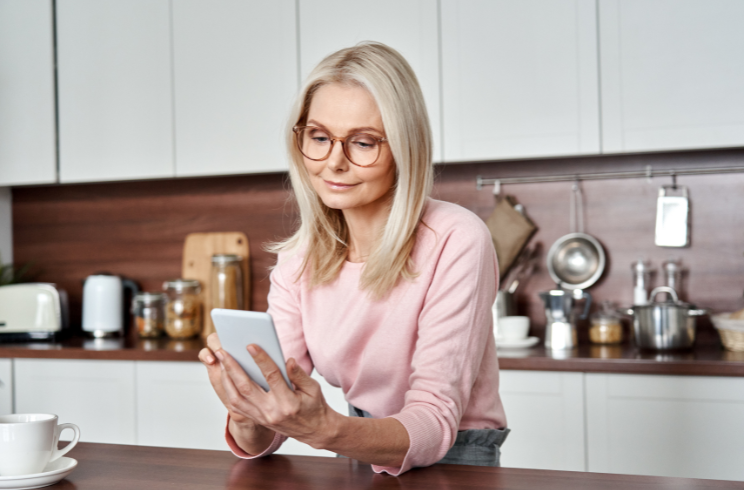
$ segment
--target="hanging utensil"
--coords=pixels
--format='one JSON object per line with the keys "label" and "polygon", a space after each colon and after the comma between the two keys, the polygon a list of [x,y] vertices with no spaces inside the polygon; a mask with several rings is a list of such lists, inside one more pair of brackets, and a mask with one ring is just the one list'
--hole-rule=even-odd
{"label": "hanging utensil", "polygon": [[[689,201],[688,188],[685,186],[676,186],[676,178],[671,185],[665,185],[660,188],[657,203],[657,208],[655,242],[656,246],[669,247],[685,247],[689,245]],[[675,191],[679,189],[683,194],[679,196],[668,195],[667,190],[673,190]]]}
{"label": "hanging utensil", "polygon": [[571,215],[570,219],[571,233],[560,238],[550,247],[547,256],[547,265],[550,276],[560,287],[571,290],[588,288],[597,282],[604,271],[606,263],[606,257],[602,245],[592,236],[584,233],[583,197],[578,181],[573,184],[572,189],[570,211]]}

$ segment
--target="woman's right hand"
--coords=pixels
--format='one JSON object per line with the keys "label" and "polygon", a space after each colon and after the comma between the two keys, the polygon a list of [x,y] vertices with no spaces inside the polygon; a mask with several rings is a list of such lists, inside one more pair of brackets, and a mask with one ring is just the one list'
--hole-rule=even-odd
{"label": "woman's right hand", "polygon": [[210,382],[220,400],[227,409],[233,422],[242,425],[250,425],[253,421],[232,409],[229,399],[224,388],[223,381],[224,372],[219,362],[214,353],[221,348],[221,344],[216,333],[212,333],[207,337],[206,342],[207,346],[200,351],[198,357],[201,362],[206,366]]}

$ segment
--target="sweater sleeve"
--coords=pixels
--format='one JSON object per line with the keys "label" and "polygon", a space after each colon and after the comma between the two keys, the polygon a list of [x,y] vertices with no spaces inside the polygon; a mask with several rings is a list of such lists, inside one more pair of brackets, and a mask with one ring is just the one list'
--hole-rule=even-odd
{"label": "sweater sleeve", "polygon": [[[306,345],[302,325],[300,305],[300,281],[295,281],[293,267],[298,261],[291,258],[285,261],[280,253],[278,266],[271,271],[270,278],[271,283],[268,298],[268,312],[272,317],[275,326],[285,360],[293,357],[307,374],[311,374],[314,367]],[[233,453],[237,456],[244,459],[250,459],[268,455],[276,451],[283,444],[287,437],[277,433],[269,447],[258,455],[251,455],[240,449],[229,431],[229,416],[225,434],[228,445]],[[286,276],[291,277],[288,281]]]}
{"label": "sweater sleeve", "polygon": [[492,323],[491,306],[495,298],[498,279],[498,267],[495,252],[488,231],[480,220],[474,217],[467,225],[438,238],[439,246],[432,251],[439,255],[435,262],[435,268],[419,318],[418,337],[412,359],[412,371],[402,410],[391,417],[400,421],[408,431],[410,442],[409,449],[400,468],[373,466],[374,471],[398,475],[413,467],[429,466],[440,460],[454,444],[461,418],[469,403],[472,388],[478,375]]}

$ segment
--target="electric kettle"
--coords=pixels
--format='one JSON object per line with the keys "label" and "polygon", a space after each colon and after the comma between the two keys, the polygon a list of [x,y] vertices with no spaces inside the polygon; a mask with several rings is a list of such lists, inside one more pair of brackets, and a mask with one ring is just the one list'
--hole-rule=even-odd
{"label": "electric kettle", "polygon": [[129,308],[125,308],[125,290],[130,290],[132,297],[140,290],[133,281],[112,274],[95,274],[87,277],[84,283],[83,292],[83,304],[82,327],[83,331],[97,338],[106,337],[123,334],[125,328],[129,322]]}
{"label": "electric kettle", "polygon": [[573,312],[575,301],[582,299],[586,300],[583,311],[579,318],[584,320],[587,316],[591,305],[591,296],[588,292],[578,289],[570,291],[563,289],[556,289],[539,293],[540,298],[544,301],[547,322],[546,326],[545,343],[546,348],[554,350],[573,349],[577,344],[577,335],[575,322],[576,318]]}

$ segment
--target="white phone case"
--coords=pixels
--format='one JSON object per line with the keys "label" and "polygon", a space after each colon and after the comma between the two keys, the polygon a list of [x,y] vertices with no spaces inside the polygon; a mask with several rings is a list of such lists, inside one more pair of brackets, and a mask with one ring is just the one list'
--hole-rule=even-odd
{"label": "white phone case", "polygon": [[271,316],[267,313],[225,309],[212,309],[211,315],[223,349],[237,361],[251,379],[267,391],[271,391],[261,371],[246,348],[250,344],[256,344],[264,350],[278,366],[288,386],[292,389],[286,370],[286,364]]}

